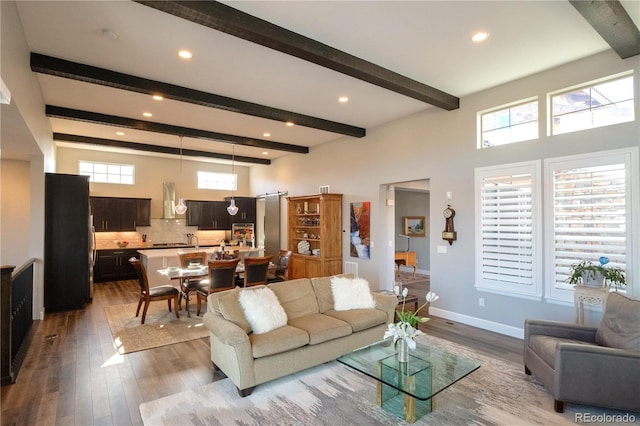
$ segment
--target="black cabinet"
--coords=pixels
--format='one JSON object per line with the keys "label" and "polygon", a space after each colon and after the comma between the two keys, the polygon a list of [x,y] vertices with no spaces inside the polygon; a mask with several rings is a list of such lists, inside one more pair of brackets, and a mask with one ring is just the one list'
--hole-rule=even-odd
{"label": "black cabinet", "polygon": [[203,201],[187,200],[187,226],[197,226],[201,230],[231,230],[231,218],[226,209],[228,204],[223,201]]}
{"label": "black cabinet", "polygon": [[[231,223],[256,223],[256,198],[252,197],[233,197],[235,199],[235,203],[238,208],[238,213],[234,216],[230,216]],[[227,205],[228,205],[231,199],[231,196],[224,199]]]}
{"label": "black cabinet", "polygon": [[137,226],[150,226],[150,199],[125,198],[109,197],[91,197],[91,210],[93,217],[94,228],[97,232],[116,231],[135,231]]}
{"label": "black cabinet", "polygon": [[97,251],[96,263],[94,269],[94,282],[101,282],[131,279],[136,278],[136,272],[128,260],[132,257],[137,257],[137,249],[118,249],[114,250],[101,250]]}

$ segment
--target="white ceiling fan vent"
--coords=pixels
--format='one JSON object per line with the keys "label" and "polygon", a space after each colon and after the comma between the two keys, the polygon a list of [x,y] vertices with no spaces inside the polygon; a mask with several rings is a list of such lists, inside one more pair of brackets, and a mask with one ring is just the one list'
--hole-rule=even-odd
{"label": "white ceiling fan vent", "polygon": [[324,193],[329,193],[330,191],[330,186],[328,185],[324,185],[319,187],[319,193],[323,194]]}

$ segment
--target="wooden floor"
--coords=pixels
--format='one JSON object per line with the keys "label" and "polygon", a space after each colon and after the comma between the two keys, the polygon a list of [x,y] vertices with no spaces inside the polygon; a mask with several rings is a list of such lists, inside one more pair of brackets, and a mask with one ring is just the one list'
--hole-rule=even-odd
{"label": "wooden floor", "polygon": [[[176,393],[208,383],[220,377],[213,375],[209,355],[209,343],[207,338],[124,355],[116,354],[104,312],[104,306],[137,302],[137,286],[135,281],[121,281],[95,285],[93,302],[83,310],[51,314],[37,324],[36,333],[16,383],[1,387],[1,425],[117,425],[142,424],[138,408],[140,403]],[[517,362],[522,360],[522,341],[437,318],[433,318],[421,328],[427,333],[472,347],[486,354]],[[428,283],[411,284],[410,291],[423,297],[428,290]]]}

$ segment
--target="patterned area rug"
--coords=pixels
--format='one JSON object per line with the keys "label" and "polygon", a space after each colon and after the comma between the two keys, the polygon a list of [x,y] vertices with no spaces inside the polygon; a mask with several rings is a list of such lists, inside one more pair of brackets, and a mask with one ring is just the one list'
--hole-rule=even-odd
{"label": "patterned area rug", "polygon": [[[334,361],[311,369],[258,386],[251,395],[245,398],[239,397],[235,387],[229,379],[220,380],[197,388],[141,404],[140,411],[145,425],[301,425],[403,425],[407,423],[380,409],[376,404],[376,381]],[[536,379],[524,374],[522,365],[510,363],[480,355],[465,347],[430,336],[420,336],[423,342],[481,362],[481,368],[435,397],[432,412],[417,420],[416,425],[510,425],[575,425],[577,413],[592,415],[623,415],[623,412],[567,403],[564,414],[553,412],[553,400]],[[635,421],[640,424],[640,413],[635,413]]]}
{"label": "patterned area rug", "polygon": [[142,312],[136,319],[135,314],[138,303],[109,306],[105,307],[105,314],[114,340],[114,344],[120,353],[124,354],[201,338],[208,337],[208,331],[202,322],[202,317],[197,317],[192,313],[192,318],[188,318],[186,310],[181,310],[179,320],[175,316],[175,312],[169,312],[166,301],[159,301],[150,303],[144,325],[140,325]]}

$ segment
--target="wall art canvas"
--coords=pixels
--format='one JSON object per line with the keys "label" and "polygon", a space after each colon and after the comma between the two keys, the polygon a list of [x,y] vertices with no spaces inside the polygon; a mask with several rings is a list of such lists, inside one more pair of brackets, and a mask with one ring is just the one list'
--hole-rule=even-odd
{"label": "wall art canvas", "polygon": [[350,256],[365,259],[370,259],[370,202],[357,202],[355,203],[351,203],[350,214]]}

